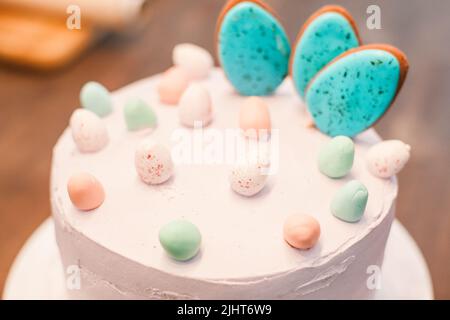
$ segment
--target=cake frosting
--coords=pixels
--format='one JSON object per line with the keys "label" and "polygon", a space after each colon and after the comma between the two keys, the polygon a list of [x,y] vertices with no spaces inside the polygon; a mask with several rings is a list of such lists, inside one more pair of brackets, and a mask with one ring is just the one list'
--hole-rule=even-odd
{"label": "cake frosting", "polygon": [[[222,69],[216,68],[206,78],[198,81],[211,95],[212,119],[209,125],[199,129],[187,127],[180,123],[178,108],[160,102],[157,86],[162,76],[157,75],[122,88],[112,94],[112,112],[101,120],[107,128],[110,142],[95,153],[80,153],[68,127],[54,147],[51,180],[51,200],[58,244],[64,266],[79,265],[81,276],[81,289],[68,292],[72,298],[121,299],[248,299],[369,298],[373,293],[366,284],[369,265],[381,266],[386,242],[394,215],[397,184],[395,176],[381,179],[371,174],[366,165],[366,155],[370,147],[382,141],[372,128],[354,137],[355,155],[351,171],[343,179],[331,179],[320,172],[317,161],[320,148],[331,138],[306,125],[309,119],[302,102],[296,93],[290,78],[286,79],[273,95],[261,98],[268,106],[272,132],[271,141],[277,143],[277,168],[268,178],[263,189],[253,197],[245,197],[233,191],[229,182],[232,163],[175,163],[172,177],[160,185],[148,185],[139,178],[134,165],[136,148],[143,139],[150,139],[172,148],[177,144],[174,132],[192,136],[200,129],[205,134],[238,128],[240,107],[246,98],[237,94],[226,78]],[[173,259],[162,248],[158,236],[161,227],[175,219],[185,219],[195,224],[201,232],[202,240],[200,251],[193,259],[181,262]],[[338,190],[354,178],[364,184],[369,194],[367,205],[361,220],[356,223],[348,223],[333,216],[330,211],[330,203]],[[81,212],[73,205],[67,192],[67,181],[76,172],[89,172],[101,182],[106,195],[101,206],[89,212]],[[288,245],[283,238],[283,222],[293,214],[308,214],[320,223],[320,238],[310,250],[299,250]],[[128,132],[123,109],[128,100],[139,98],[152,108],[158,120],[157,126],[150,130]]]}

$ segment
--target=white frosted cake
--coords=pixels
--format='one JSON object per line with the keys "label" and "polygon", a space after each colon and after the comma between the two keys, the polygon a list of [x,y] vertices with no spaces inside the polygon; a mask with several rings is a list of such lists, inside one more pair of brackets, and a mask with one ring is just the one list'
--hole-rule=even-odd
{"label": "white frosted cake", "polygon": [[[136,146],[140,140],[148,136],[169,146],[174,144],[172,133],[175,129],[189,130],[179,123],[177,108],[160,104],[156,89],[158,75],[125,87],[113,94],[114,111],[104,119],[111,141],[99,152],[86,154],[78,151],[69,129],[64,132],[54,149],[51,192],[57,239],[64,266],[78,265],[81,272],[81,289],[68,292],[75,298],[205,299],[348,298],[369,298],[372,293],[366,283],[369,276],[368,267],[374,265],[381,267],[385,245],[393,218],[397,186],[395,178],[387,180],[376,178],[366,169],[364,157],[369,147],[380,140],[373,130],[369,130],[355,139],[356,152],[351,177],[335,180],[322,175],[317,168],[317,156],[319,149],[329,138],[315,129],[305,126],[307,119],[301,100],[295,95],[290,80],[286,80],[274,96],[264,98],[269,106],[273,129],[279,129],[279,167],[277,173],[269,176],[267,186],[258,194],[250,198],[241,196],[229,188],[229,165],[175,165],[174,176],[165,184],[148,186],[140,180],[134,167],[134,155]],[[176,218],[184,218],[196,224],[201,231],[202,241],[200,252],[195,258],[185,262],[175,261],[166,255],[158,240],[158,232],[162,225]],[[214,108],[213,122],[203,131],[238,127],[239,107],[245,98],[235,94],[220,70],[215,70],[207,79],[201,81],[209,90]],[[343,222],[331,215],[329,207],[332,197],[345,181],[356,178],[366,185],[370,195],[364,217],[356,224]],[[67,181],[73,173],[81,171],[92,173],[103,183],[106,196],[103,205],[88,213],[77,210],[72,204],[66,191]],[[307,252],[290,247],[283,239],[283,222],[291,213],[309,213],[320,222],[322,232],[318,244]],[[123,106],[128,98],[143,97],[158,115],[158,126],[151,132],[128,132],[123,117]]]}
{"label": "white frosted cake", "polygon": [[91,82],[83,86],[80,95],[81,108],[75,110],[65,131],[54,148],[51,178],[51,198],[57,240],[65,270],[77,271],[71,277],[75,282],[67,288],[71,298],[87,299],[371,299],[380,281],[385,246],[394,216],[397,187],[396,175],[409,159],[409,146],[398,140],[382,141],[371,127],[390,107],[403,84],[408,68],[406,57],[400,50],[385,44],[363,46],[350,14],[341,7],[327,6],[314,13],[301,30],[292,51],[283,27],[270,8],[258,0],[231,0],[220,15],[217,27],[217,51],[221,68],[213,68],[213,58],[203,49],[189,43],[176,46],[173,53],[174,66],[164,73],[139,81],[111,94],[99,83]]}

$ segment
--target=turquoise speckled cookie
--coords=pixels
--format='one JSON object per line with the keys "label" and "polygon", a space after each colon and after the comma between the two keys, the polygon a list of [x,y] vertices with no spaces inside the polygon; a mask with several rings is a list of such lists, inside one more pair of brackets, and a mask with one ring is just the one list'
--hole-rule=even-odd
{"label": "turquoise speckled cookie", "polygon": [[328,63],[336,57],[348,50],[357,47],[362,44],[354,21],[350,14],[342,7],[333,5],[324,7],[315,12],[305,23],[298,34],[296,42],[293,47],[293,50],[290,61],[290,72],[296,88],[301,97],[304,97],[304,92],[310,80]]}
{"label": "turquoise speckled cookie", "polygon": [[288,38],[281,24],[275,17],[272,10],[259,0],[232,0],[226,4],[219,18],[216,30],[218,59],[228,79],[239,93],[243,95],[254,95],[259,96],[271,94],[281,83],[287,74],[290,52],[290,46]]}
{"label": "turquoise speckled cookie", "polygon": [[306,89],[305,96],[305,101],[317,127],[321,131],[331,136],[343,135],[354,136],[373,125],[386,111],[393,102],[403,83],[408,70],[408,64],[407,59],[403,52],[392,46],[380,44],[363,46],[346,52],[335,59],[322,69],[311,81]]}

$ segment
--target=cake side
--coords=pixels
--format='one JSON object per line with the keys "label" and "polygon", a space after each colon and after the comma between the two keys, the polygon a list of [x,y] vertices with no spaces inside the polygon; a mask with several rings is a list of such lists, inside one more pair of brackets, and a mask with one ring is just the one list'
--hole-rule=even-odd
{"label": "cake side", "polygon": [[[173,146],[173,132],[178,129],[190,135],[194,131],[179,124],[176,109],[160,103],[156,94],[157,75],[126,87],[115,93],[113,98],[114,112],[104,119],[110,135],[110,142],[102,152],[87,155],[79,153],[67,130],[54,148],[51,195],[58,243],[65,266],[79,265],[82,277],[82,289],[70,292],[77,298],[248,298],[367,298],[371,293],[366,284],[368,265],[381,266],[385,244],[393,217],[397,185],[395,178],[381,180],[371,175],[366,168],[364,157],[369,147],[381,140],[372,129],[355,138],[356,156],[350,178],[363,181],[371,193],[364,218],[358,224],[348,224],[333,217],[329,211],[330,199],[343,182],[326,178],[317,170],[316,157],[320,145],[328,138],[315,130],[304,126],[306,115],[299,99],[295,96],[290,80],[286,80],[274,96],[265,98],[272,118],[273,140],[278,142],[279,162],[278,171],[270,177],[266,188],[255,197],[245,198],[233,193],[228,184],[228,164],[214,164],[176,165],[174,176],[166,185],[148,186],[140,182],[133,168],[133,154],[137,142],[147,136]],[[179,216],[195,222],[202,232],[204,241],[199,255],[186,263],[175,262],[165,255],[158,242],[157,233],[162,224]],[[211,93],[214,109],[214,120],[203,132],[222,131],[237,127],[239,107],[244,98],[235,95],[220,70],[215,70],[208,79],[200,81]],[[103,181],[107,196],[103,205],[88,215],[78,212],[71,204],[65,190],[68,177],[75,171],[81,170],[92,172]],[[287,246],[283,239],[282,224],[287,215],[300,212],[314,216],[321,223],[322,233],[319,245],[305,252]],[[122,118],[124,101],[137,95],[153,106],[159,120],[159,126],[151,132],[128,133]]]}

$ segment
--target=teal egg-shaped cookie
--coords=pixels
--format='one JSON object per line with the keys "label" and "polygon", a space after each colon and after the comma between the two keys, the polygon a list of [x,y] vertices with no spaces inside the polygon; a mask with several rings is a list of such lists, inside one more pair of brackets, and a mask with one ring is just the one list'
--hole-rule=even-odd
{"label": "teal egg-shaped cookie", "polygon": [[145,101],[138,98],[134,98],[128,101],[127,101],[124,107],[124,116],[127,127],[129,131],[134,131],[143,129],[148,128],[152,128],[156,126],[157,122],[157,118],[155,113]]}
{"label": "teal egg-shaped cookie", "polygon": [[368,198],[368,191],[366,187],[360,182],[356,180],[352,180],[346,184],[341,188],[337,191],[332,200],[330,209],[332,214],[336,217],[344,221],[349,222],[356,222],[360,220],[364,213],[367,204]]}
{"label": "teal egg-shaped cookie", "polygon": [[109,91],[101,84],[97,82],[92,81],[86,83],[82,88],[80,92],[80,102],[82,107],[87,109],[95,113],[100,117],[104,117],[112,112],[112,100]]}
{"label": "teal egg-shaped cookie", "polygon": [[296,89],[300,96],[304,98],[304,91],[311,79],[329,62],[347,50],[358,47],[361,43],[357,29],[354,21],[350,14],[342,7],[333,5],[328,5],[315,12],[306,22],[301,29],[292,50],[290,65],[290,72]]}
{"label": "teal egg-shaped cookie", "polygon": [[305,100],[307,106],[317,128],[324,133],[331,136],[343,135],[354,136],[370,127],[386,112],[393,102],[402,85],[408,71],[408,63],[405,55],[399,50],[391,46],[378,44],[379,45],[368,45],[347,51],[325,66],[311,81],[306,89]]}
{"label": "teal egg-shaped cookie", "polygon": [[318,159],[318,166],[320,171],[325,175],[331,178],[340,178],[344,176],[351,170],[353,163],[355,150],[353,141],[349,138],[345,136],[337,136],[332,139],[327,143],[323,146],[319,152]]}
{"label": "teal egg-shaped cookie", "polygon": [[290,52],[290,46],[288,38],[281,24],[277,19],[270,8],[259,0],[234,0],[228,2],[223,9],[218,21],[216,33],[218,58],[227,78],[239,93],[246,96],[262,96],[272,94],[287,75]]}
{"label": "teal egg-shaped cookie", "polygon": [[188,221],[184,220],[175,220],[168,223],[161,228],[159,234],[159,241],[169,256],[176,260],[185,261],[194,257],[199,252],[201,241],[201,235],[199,230],[195,225]]}

